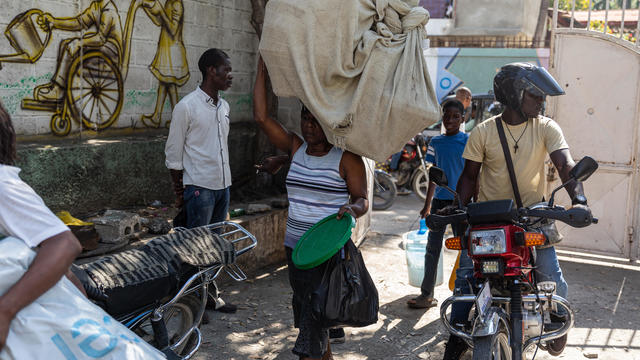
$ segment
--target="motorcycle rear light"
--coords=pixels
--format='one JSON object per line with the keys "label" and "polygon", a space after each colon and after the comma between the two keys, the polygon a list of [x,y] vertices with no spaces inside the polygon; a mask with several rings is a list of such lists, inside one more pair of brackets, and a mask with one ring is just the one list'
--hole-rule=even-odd
{"label": "motorcycle rear light", "polygon": [[462,242],[460,237],[453,237],[445,240],[445,246],[447,249],[454,250],[462,250]]}
{"label": "motorcycle rear light", "polygon": [[489,275],[495,275],[502,274],[503,272],[503,264],[501,261],[497,260],[486,260],[482,262],[482,274]]}
{"label": "motorcycle rear light", "polygon": [[544,234],[533,232],[525,232],[524,234],[525,246],[537,246],[544,245],[546,241],[546,238]]}

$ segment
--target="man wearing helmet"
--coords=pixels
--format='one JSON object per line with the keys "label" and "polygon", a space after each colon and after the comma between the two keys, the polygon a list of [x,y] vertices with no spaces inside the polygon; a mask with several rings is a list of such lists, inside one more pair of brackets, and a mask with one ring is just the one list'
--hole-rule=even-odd
{"label": "man wearing helmet", "polygon": [[[465,165],[457,186],[458,194],[465,205],[469,202],[479,184],[478,201],[485,201],[515,198],[503,150],[498,133],[497,122],[502,122],[516,177],[523,206],[529,206],[543,200],[545,184],[545,159],[549,155],[563,182],[570,180],[569,172],[575,165],[559,125],[551,119],[541,115],[545,96],[563,95],[564,91],[545,69],[528,63],[514,63],[503,66],[494,79],[494,92],[497,100],[505,106],[504,112],[478,125],[471,133],[463,154]],[[555,281],[557,294],[566,298],[568,289],[552,244],[559,241],[559,237],[537,250],[536,273],[538,281]],[[472,263],[466,252],[462,252],[456,283],[456,289],[468,289],[466,278],[472,278]],[[444,359],[457,359],[466,351],[467,345],[459,338],[452,336],[446,346]],[[587,206],[581,183],[568,185],[567,190],[574,206]],[[462,323],[467,319],[468,307],[461,306],[452,308],[451,321],[455,324]],[[556,355],[563,351],[566,342],[566,335],[549,343],[549,352]],[[564,314],[553,314],[551,320],[557,323],[565,320]]]}

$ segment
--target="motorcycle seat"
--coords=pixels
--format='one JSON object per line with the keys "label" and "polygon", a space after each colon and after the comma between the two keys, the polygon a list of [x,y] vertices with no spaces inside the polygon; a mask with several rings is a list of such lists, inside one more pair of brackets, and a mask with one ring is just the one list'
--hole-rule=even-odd
{"label": "motorcycle seat", "polygon": [[236,255],[234,245],[228,240],[206,227],[198,227],[177,232],[154,238],[140,249],[159,258],[167,260],[177,271],[186,266],[205,267],[217,265],[226,265],[234,263]]}
{"label": "motorcycle seat", "polygon": [[93,262],[81,265],[73,270],[82,282],[90,298],[112,315],[122,315],[161,300],[174,294],[182,283],[200,267],[221,266],[235,262],[235,250],[232,243],[205,227],[186,230],[154,238],[142,247],[104,256]]}
{"label": "motorcycle seat", "polygon": [[133,249],[106,256],[92,262],[78,266],[87,276],[78,275],[78,270],[74,271],[83,284],[89,297],[113,316],[122,315],[153,303],[170,295],[176,290],[178,282],[177,272],[165,261],[149,254],[139,249]]}

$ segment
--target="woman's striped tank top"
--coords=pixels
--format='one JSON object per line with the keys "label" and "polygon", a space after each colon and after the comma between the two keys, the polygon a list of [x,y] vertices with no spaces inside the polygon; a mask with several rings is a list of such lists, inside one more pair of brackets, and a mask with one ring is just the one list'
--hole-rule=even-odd
{"label": "woman's striped tank top", "polygon": [[304,142],[295,153],[286,179],[289,207],[284,246],[295,248],[296,243],[305,232],[316,223],[331,214],[337,213],[341,206],[349,202],[349,194],[346,182],[340,177],[339,166],[344,152],[334,146],[325,156],[311,156],[306,153],[308,143]]}

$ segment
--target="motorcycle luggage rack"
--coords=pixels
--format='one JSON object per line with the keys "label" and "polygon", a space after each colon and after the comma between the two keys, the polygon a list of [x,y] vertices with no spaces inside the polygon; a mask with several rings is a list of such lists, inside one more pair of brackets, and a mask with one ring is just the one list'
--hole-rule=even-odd
{"label": "motorcycle luggage rack", "polygon": [[[212,231],[219,233],[219,235],[229,241],[235,245],[235,244],[244,240],[251,240],[251,243],[247,246],[239,250],[234,251],[236,257],[243,254],[252,249],[257,245],[257,241],[255,237],[249,232],[240,225],[234,222],[228,221],[224,221],[222,222],[207,225],[203,226]],[[177,227],[173,229],[178,232],[188,230],[183,227]],[[236,238],[232,238],[234,234],[242,234],[244,235]],[[227,231],[226,227],[230,227],[231,229]]]}
{"label": "motorcycle luggage rack", "polygon": [[[204,304],[208,296],[208,284],[218,277],[223,268],[235,281],[242,281],[247,279],[246,274],[236,265],[235,262],[228,264],[216,264],[202,269],[188,279],[179,291],[170,301],[155,309],[152,314],[152,318],[162,318],[164,311],[179,300],[183,296],[200,290],[200,295]],[[229,220],[204,226],[211,231],[217,233],[226,240],[232,242],[235,250],[236,244],[248,240],[251,242],[246,246],[236,251],[234,259],[254,248],[257,244],[257,240],[254,235],[249,232],[240,225]],[[203,306],[196,316],[196,320],[190,329],[174,344],[169,347],[172,351],[188,340],[194,332],[198,340],[191,352],[180,359],[190,359],[195,353],[201,345],[202,339],[198,326],[205,310]],[[173,229],[179,232],[187,229],[182,227],[177,227]],[[192,286],[199,278],[201,281],[192,287]]]}
{"label": "motorcycle luggage rack", "polygon": [[247,277],[245,273],[241,270],[241,268],[234,263],[235,264],[230,264],[225,266],[224,268],[226,273],[235,280],[238,281],[243,281],[247,279]]}

